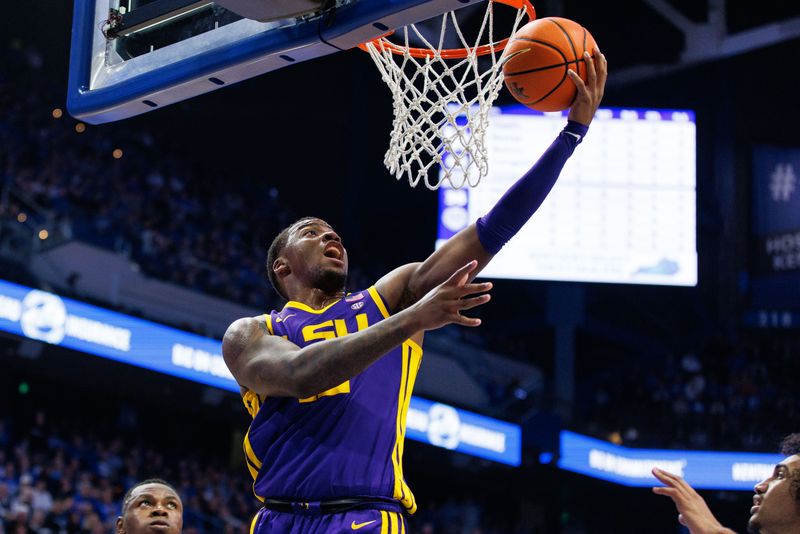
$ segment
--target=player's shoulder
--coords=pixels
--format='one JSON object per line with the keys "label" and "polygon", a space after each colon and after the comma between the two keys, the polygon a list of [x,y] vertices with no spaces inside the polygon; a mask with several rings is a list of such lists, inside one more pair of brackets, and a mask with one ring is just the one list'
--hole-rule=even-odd
{"label": "player's shoulder", "polygon": [[236,320],[229,326],[224,335],[222,345],[223,355],[226,359],[238,355],[253,341],[257,338],[269,333],[266,326],[265,315],[241,318]]}
{"label": "player's shoulder", "polygon": [[265,330],[265,318],[271,314],[268,313],[255,316],[239,318],[230,324],[226,332],[226,337],[229,333],[233,335],[251,332],[255,332],[258,330]]}

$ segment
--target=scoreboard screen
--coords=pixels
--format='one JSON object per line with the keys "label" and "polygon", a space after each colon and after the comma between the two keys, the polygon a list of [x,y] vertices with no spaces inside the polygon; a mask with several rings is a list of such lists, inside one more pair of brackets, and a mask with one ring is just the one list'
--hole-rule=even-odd
{"label": "scoreboard screen", "polygon": [[[545,202],[515,238],[508,243],[481,274],[486,277],[513,279],[693,286],[697,283],[696,217],[696,141],[694,112],[686,110],[599,109],[586,137],[566,164],[558,181]],[[490,210],[506,190],[530,168],[566,124],[566,112],[541,113],[518,105],[493,108],[487,135],[489,173],[476,188],[452,189],[446,184],[439,189],[437,246]]]}

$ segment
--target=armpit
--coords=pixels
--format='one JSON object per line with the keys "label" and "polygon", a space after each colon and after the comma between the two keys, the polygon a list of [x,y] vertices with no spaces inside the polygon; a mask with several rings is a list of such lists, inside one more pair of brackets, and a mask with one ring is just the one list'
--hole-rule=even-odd
{"label": "armpit", "polygon": [[409,307],[415,303],[420,299],[407,284],[403,290],[396,311],[401,311]]}
{"label": "armpit", "polygon": [[267,325],[268,314],[264,314],[260,316],[259,316],[257,320],[258,325],[261,330],[264,334],[268,334],[271,335],[272,333],[269,329]]}

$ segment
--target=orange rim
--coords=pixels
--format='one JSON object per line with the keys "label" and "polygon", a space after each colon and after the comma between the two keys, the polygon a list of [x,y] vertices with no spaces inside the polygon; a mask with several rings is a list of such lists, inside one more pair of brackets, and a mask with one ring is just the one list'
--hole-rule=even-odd
{"label": "orange rim", "polygon": [[[393,43],[386,38],[394,33],[393,30],[377,38],[357,46],[364,51],[368,51],[367,45],[371,43],[380,50],[387,50],[394,54],[403,55],[407,53],[413,57],[418,58],[434,57],[438,53],[430,48],[417,48],[407,47]],[[502,51],[506,46],[510,38],[508,37],[492,44],[482,45],[475,48],[465,48],[443,49],[438,55],[444,59],[461,59],[467,57],[472,52],[479,56],[485,55],[495,51]],[[529,0],[492,0],[498,3],[507,5],[517,9],[524,8],[530,22],[536,19],[535,9]]]}

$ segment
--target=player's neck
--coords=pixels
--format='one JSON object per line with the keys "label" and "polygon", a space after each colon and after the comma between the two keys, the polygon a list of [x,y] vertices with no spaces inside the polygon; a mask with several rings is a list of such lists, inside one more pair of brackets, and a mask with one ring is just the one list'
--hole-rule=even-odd
{"label": "player's neck", "polygon": [[299,302],[308,306],[314,309],[322,309],[345,296],[345,290],[337,291],[332,293],[318,288],[303,288],[293,293],[289,301]]}

